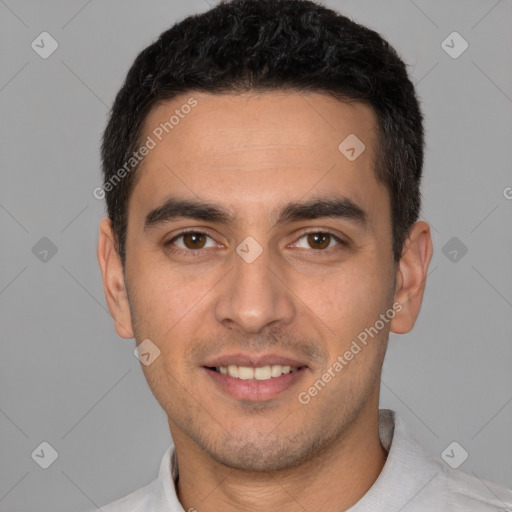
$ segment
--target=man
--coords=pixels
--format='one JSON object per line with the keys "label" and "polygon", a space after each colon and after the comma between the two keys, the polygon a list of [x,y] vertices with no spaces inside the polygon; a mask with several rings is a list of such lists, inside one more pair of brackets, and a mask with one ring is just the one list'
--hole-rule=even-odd
{"label": "man", "polygon": [[108,218],[101,222],[98,254],[108,306],[120,337],[135,337],[147,383],[167,415],[174,446],[165,453],[158,478],[149,485],[101,509],[107,512],[134,511],[367,511],[510,510],[512,493],[430,459],[411,437],[396,412],[379,409],[379,379],[390,332],[401,334],[411,331],[420,310],[432,248],[429,225],[418,220],[423,156],[422,114],[402,60],[379,35],[313,2],[296,0],[234,0],[176,24],[137,57],[117,97],[104,135],[102,151]]}

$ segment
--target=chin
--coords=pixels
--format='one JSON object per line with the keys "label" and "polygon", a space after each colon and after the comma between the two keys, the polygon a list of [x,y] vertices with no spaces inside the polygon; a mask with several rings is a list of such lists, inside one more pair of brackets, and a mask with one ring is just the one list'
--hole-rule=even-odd
{"label": "chin", "polygon": [[310,460],[316,449],[316,442],[310,443],[301,433],[293,437],[289,436],[283,437],[262,438],[251,441],[246,438],[237,440],[232,437],[221,443],[203,448],[212,459],[230,468],[250,472],[277,472],[297,467]]}
{"label": "chin", "polygon": [[238,453],[223,454],[214,453],[210,453],[211,458],[230,468],[250,472],[260,472],[264,473],[281,471],[293,468],[301,465],[302,460],[298,460],[296,454],[278,454],[274,451],[270,452],[261,451],[254,449],[246,449],[242,450]]}

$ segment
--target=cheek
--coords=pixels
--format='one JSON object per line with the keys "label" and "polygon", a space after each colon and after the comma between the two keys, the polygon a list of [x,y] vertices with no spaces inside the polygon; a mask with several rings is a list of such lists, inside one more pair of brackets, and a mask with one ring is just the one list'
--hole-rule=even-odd
{"label": "cheek", "polygon": [[191,279],[173,269],[147,261],[140,263],[137,274],[133,280],[134,300],[137,306],[137,313],[147,319],[151,318],[152,322],[160,322],[164,326],[174,323],[199,302],[207,284],[199,282],[199,278]]}
{"label": "cheek", "polygon": [[161,355],[148,366],[142,365],[142,370],[149,387],[162,408],[168,413],[174,411],[173,415],[178,414],[177,411],[183,412],[188,403],[182,390],[186,389],[186,380],[180,371],[180,365],[174,363],[180,358],[166,347],[161,347]]}
{"label": "cheek", "polygon": [[340,326],[346,333],[348,328],[356,326],[364,328],[369,321],[373,322],[388,306],[389,291],[388,280],[384,275],[380,274],[370,265],[363,265],[355,264],[343,268],[334,272],[319,285],[309,288],[316,291],[310,295],[314,302],[316,312],[336,331]]}
{"label": "cheek", "polygon": [[136,277],[133,281],[133,292],[130,297],[135,324],[135,336],[138,341],[148,338],[158,347],[161,355],[158,359],[159,365],[144,367],[148,380],[153,376],[156,386],[164,378],[170,379],[172,385],[172,377],[178,378],[188,371],[186,353],[189,340],[197,335],[207,315],[205,308],[210,308],[211,304],[205,294],[213,286],[206,275],[193,278],[166,266],[161,267],[148,262],[141,264]]}
{"label": "cheek", "polygon": [[[373,271],[371,266],[355,266],[338,273],[337,278],[330,281],[328,292],[318,299],[318,315],[330,329],[326,337],[331,368],[337,361],[344,368],[336,372],[336,383],[332,388],[333,393],[340,393],[340,405],[346,398],[345,393],[349,392],[354,394],[365,393],[372,387],[380,368],[385,351],[389,324],[380,322],[380,315],[390,307],[389,298],[388,281],[386,277]],[[379,320],[378,329],[374,327]]]}

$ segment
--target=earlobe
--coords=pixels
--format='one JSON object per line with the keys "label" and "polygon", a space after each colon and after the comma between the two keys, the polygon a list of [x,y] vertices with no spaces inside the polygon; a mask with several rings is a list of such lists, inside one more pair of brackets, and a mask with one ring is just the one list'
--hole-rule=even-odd
{"label": "earlobe", "polygon": [[401,310],[393,319],[390,326],[391,333],[403,334],[408,332],[413,328],[419,314],[423,298],[428,270],[433,251],[429,224],[423,221],[418,221],[413,226],[406,242],[398,265],[394,300],[402,306]]}
{"label": "earlobe", "polygon": [[101,270],[106,302],[115,324],[116,331],[122,338],[133,338],[134,336],[128,299],[121,260],[116,248],[115,240],[110,219],[106,218],[100,222],[97,254],[98,262]]}

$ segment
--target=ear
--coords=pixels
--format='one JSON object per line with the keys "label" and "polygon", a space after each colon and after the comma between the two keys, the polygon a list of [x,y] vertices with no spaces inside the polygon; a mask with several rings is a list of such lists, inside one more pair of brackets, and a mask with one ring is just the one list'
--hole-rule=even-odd
{"label": "ear", "polygon": [[131,316],[121,260],[117,250],[114,236],[110,219],[106,218],[100,222],[98,247],[97,250],[97,256],[102,275],[104,291],[108,307],[115,324],[115,328],[118,335],[126,339],[134,337],[131,320]]}
{"label": "ear", "polygon": [[398,266],[396,278],[396,284],[394,300],[402,306],[390,323],[390,331],[401,335],[408,332],[413,328],[420,311],[426,282],[428,268],[432,257],[433,249],[430,230],[430,226],[425,221],[418,221],[412,227],[408,238],[405,243]]}

